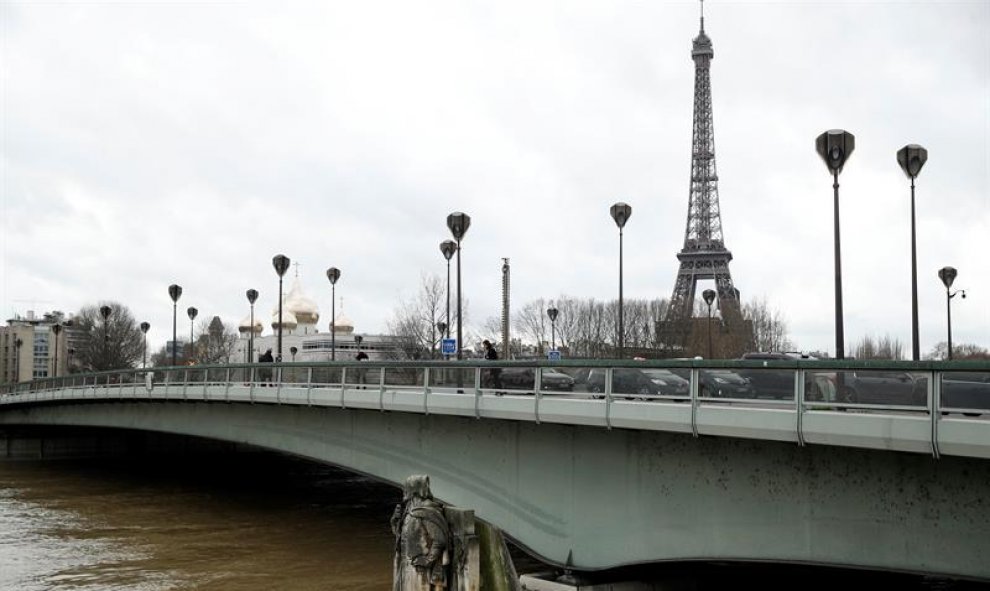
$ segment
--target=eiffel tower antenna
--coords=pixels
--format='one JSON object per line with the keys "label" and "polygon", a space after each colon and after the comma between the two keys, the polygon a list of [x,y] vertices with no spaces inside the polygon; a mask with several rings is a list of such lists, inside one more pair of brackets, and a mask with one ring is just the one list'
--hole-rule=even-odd
{"label": "eiffel tower antenna", "polygon": [[698,280],[714,280],[720,309],[724,318],[739,313],[739,295],[733,284],[729,270],[732,254],[724,245],[718,195],[718,178],[716,166],[710,73],[710,64],[714,54],[711,40],[704,31],[703,0],[701,6],[700,32],[694,40],[691,53],[695,66],[694,106],[691,172],[688,210],[684,244],[677,256],[680,264],[667,320],[686,320],[692,317]]}

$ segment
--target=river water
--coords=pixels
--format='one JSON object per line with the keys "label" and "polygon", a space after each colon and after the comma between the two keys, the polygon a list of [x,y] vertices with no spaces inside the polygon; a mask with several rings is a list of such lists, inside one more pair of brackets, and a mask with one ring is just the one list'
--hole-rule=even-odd
{"label": "river water", "polygon": [[269,454],[243,454],[232,457],[86,461],[0,462],[0,590],[21,591],[149,591],[191,589],[207,591],[308,590],[390,590],[393,539],[388,523],[399,490],[331,468]]}
{"label": "river water", "polygon": [[[334,468],[274,454],[244,453],[239,454],[87,460],[0,461],[0,591],[388,591],[391,587],[392,536],[387,522],[401,493],[395,488]],[[779,589],[841,589],[847,587],[871,589],[987,589],[987,585],[829,569],[760,565],[686,564],[644,572],[629,572],[617,580],[668,581],[661,587],[700,591],[749,588],[765,591]],[[519,572],[532,572],[546,568],[515,549],[511,550]]]}

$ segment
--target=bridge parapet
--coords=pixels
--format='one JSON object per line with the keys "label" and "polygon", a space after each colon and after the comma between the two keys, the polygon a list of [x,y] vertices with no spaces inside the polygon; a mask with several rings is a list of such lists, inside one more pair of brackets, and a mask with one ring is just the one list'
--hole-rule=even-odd
{"label": "bridge parapet", "polygon": [[791,442],[799,445],[820,444],[931,454],[990,458],[990,362],[723,361],[715,360],[647,361],[571,361],[561,362],[424,362],[239,364],[127,370],[82,374],[0,386],[0,410],[3,406],[78,401],[138,400],[232,402],[349,408],[630,429]]}

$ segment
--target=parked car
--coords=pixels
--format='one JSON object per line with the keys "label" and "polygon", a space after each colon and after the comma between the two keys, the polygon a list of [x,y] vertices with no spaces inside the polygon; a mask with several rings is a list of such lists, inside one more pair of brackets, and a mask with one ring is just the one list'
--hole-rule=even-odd
{"label": "parked car", "polygon": [[[502,369],[501,376],[502,385],[507,388],[525,389],[532,390],[535,386],[535,369],[531,367],[512,367]],[[541,376],[541,390],[570,391],[574,389],[574,379],[570,376],[552,368],[543,368]]]}
{"label": "parked car", "polygon": [[[642,371],[634,368],[617,368],[612,370],[612,392],[619,394],[655,395],[661,393],[661,386]],[[606,370],[602,368],[592,368],[589,372],[586,382],[589,391],[595,393],[605,392],[605,382]]]}
{"label": "parked car", "polygon": [[640,370],[660,388],[660,393],[665,395],[676,396],[687,396],[690,392],[690,382],[668,369],[649,368]]}
{"label": "parked car", "polygon": [[[792,370],[780,369],[776,370],[770,369],[747,368],[738,370],[739,375],[749,380],[753,387],[757,397],[765,398],[793,400],[795,394],[794,389],[794,374]],[[835,399],[835,373],[810,372],[806,374],[805,391],[806,400],[822,400],[831,401]],[[741,359],[748,360],[785,361],[802,359],[813,360],[817,358],[806,354],[787,352],[754,352],[744,354]]]}
{"label": "parked car", "polygon": [[[990,410],[990,372],[947,372],[942,375],[942,382],[941,403],[943,408]],[[976,413],[966,413],[971,415]]]}
{"label": "parked car", "polygon": [[[699,396],[703,398],[711,397],[724,398],[754,398],[756,393],[748,379],[731,370],[725,369],[699,369]],[[676,374],[689,381],[691,369],[684,368],[678,368],[671,370]]]}
{"label": "parked car", "polygon": [[839,402],[886,405],[923,406],[927,403],[927,379],[924,375],[901,371],[871,370],[844,371],[837,379],[838,389],[837,394]]}

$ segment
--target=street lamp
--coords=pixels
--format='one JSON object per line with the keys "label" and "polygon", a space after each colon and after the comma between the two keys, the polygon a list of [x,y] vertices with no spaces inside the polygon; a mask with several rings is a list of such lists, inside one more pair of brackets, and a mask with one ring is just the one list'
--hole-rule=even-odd
{"label": "street lamp", "polygon": [[14,381],[15,383],[19,382],[19,353],[20,349],[23,344],[23,340],[19,337],[15,337],[14,342],[15,348]]}
{"label": "street lamp", "polygon": [[254,305],[259,295],[257,290],[253,289],[248,289],[246,295],[250,305],[250,323],[249,344],[249,348],[247,360],[248,363],[253,363],[254,339],[255,334],[254,311]]}
{"label": "street lamp", "polygon": [[143,334],[143,349],[142,368],[146,368],[147,337],[147,333],[150,328],[150,323],[146,322],[142,322],[140,325],[140,329]]}
{"label": "street lamp", "polygon": [[547,309],[547,314],[551,322],[552,332],[552,343],[551,350],[556,350],[555,339],[555,321],[558,315],[558,309],[552,305]]}
{"label": "street lamp", "polygon": [[834,262],[835,284],[835,321],[836,359],[844,359],[844,339],[841,270],[840,230],[839,209],[839,188],[838,177],[846,161],[853,151],[855,143],[853,134],[840,129],[835,129],[824,132],[816,138],[816,150],[833,176],[834,202]]}
{"label": "street lamp", "polygon": [[619,202],[611,206],[610,213],[619,229],[619,295],[618,318],[618,340],[617,355],[619,359],[623,356],[624,340],[623,313],[623,229],[631,214],[631,208],[627,203]]}
{"label": "street lamp", "polygon": [[273,259],[273,266],[279,278],[278,301],[278,321],[277,344],[277,354],[276,361],[280,363],[282,360],[282,354],[283,308],[282,287],[283,277],[290,264],[290,259],[284,255],[278,253]]}
{"label": "street lamp", "polygon": [[339,269],[335,267],[329,267],[326,272],[327,277],[331,284],[332,288],[331,328],[331,339],[332,347],[331,360],[335,360],[335,283],[339,280],[341,273]]}
{"label": "street lamp", "polygon": [[173,302],[173,328],[172,351],[172,367],[176,366],[176,346],[177,342],[176,329],[176,304],[182,293],[182,289],[179,285],[173,284],[169,286],[168,291],[169,295]]}
{"label": "street lamp", "polygon": [[100,307],[99,311],[103,319],[104,345],[104,361],[106,365],[105,369],[110,369],[109,350],[108,319],[112,313],[112,309],[108,304]]}
{"label": "street lamp", "polygon": [[461,242],[469,227],[471,221],[470,216],[462,212],[455,212],[448,215],[447,220],[447,225],[456,243],[457,267],[457,358],[462,360],[462,303],[461,288],[462,284],[461,273]]}
{"label": "street lamp", "polygon": [[291,359],[294,363],[296,354],[298,352],[298,348],[295,346],[291,346],[290,349]]}
{"label": "street lamp", "polygon": [[920,360],[919,328],[918,317],[917,271],[916,240],[915,191],[915,179],[927,160],[927,150],[918,144],[909,144],[900,149],[897,153],[897,161],[902,169],[911,181],[911,250],[912,280],[912,349],[914,362]]}
{"label": "street lamp", "polygon": [[449,331],[450,323],[450,260],[457,250],[457,244],[451,240],[446,240],[440,243],[440,249],[447,262],[447,276],[446,299],[446,313],[445,326],[447,330],[446,337],[450,337]]}
{"label": "street lamp", "polygon": [[59,334],[62,329],[62,325],[59,321],[51,327],[51,329],[55,337],[54,342],[54,360],[53,377],[58,377],[58,340]]}
{"label": "street lamp", "polygon": [[946,290],[947,312],[947,349],[948,359],[952,361],[952,342],[951,319],[951,299],[960,293],[963,299],[966,297],[965,290],[958,290],[954,292],[949,291],[957,275],[957,270],[952,267],[948,266],[938,270],[938,275],[945,286]]}
{"label": "street lamp", "polygon": [[190,320],[190,345],[189,362],[192,362],[194,357],[194,320],[198,314],[198,309],[194,307],[190,307],[187,309],[187,313]]}
{"label": "street lamp", "polygon": [[[445,332],[448,328],[448,324],[442,320],[437,322],[435,326],[437,330],[440,334],[440,339],[443,339]],[[441,355],[442,353],[442,346],[441,348]],[[445,357],[447,355],[442,355]]]}
{"label": "street lamp", "polygon": [[703,290],[703,299],[707,305],[708,313],[708,357],[709,359],[713,358],[712,331],[711,332],[712,316],[711,308],[716,296],[716,291],[709,289]]}

